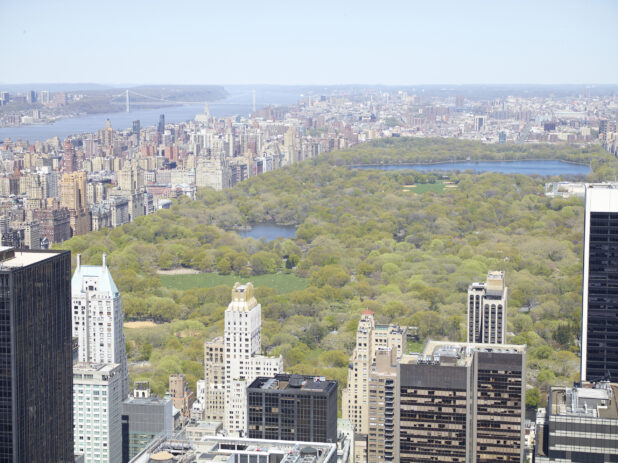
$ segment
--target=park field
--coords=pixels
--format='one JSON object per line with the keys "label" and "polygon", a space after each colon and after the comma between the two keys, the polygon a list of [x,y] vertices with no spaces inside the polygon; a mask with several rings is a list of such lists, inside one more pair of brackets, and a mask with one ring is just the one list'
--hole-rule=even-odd
{"label": "park field", "polygon": [[269,287],[274,289],[280,294],[288,293],[293,291],[302,290],[308,287],[308,280],[289,274],[281,273],[260,275],[247,278],[234,275],[221,275],[214,273],[200,273],[198,274],[160,275],[159,277],[163,286],[173,289],[183,290],[195,288],[207,288],[222,285],[232,287],[236,281],[243,283],[252,282],[255,287]]}
{"label": "park field", "polygon": [[453,188],[457,186],[450,183],[437,182],[439,183],[430,183],[410,185],[404,185],[402,189],[405,191],[419,194],[430,193],[439,193],[443,192],[445,188]]}

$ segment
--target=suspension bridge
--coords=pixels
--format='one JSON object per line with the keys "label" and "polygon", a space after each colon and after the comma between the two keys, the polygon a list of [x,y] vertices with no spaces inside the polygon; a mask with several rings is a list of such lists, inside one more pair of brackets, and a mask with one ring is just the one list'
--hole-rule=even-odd
{"label": "suspension bridge", "polygon": [[[173,100],[166,98],[147,95],[127,89],[124,92],[117,95],[112,95],[110,102],[114,104],[121,104],[124,102],[126,112],[130,112],[131,103],[130,96],[139,97],[139,106],[156,105],[156,106],[167,105],[195,105],[202,104],[204,105],[212,103],[219,105],[223,105],[236,106],[247,103],[216,102],[202,101],[187,101]],[[252,108],[254,113],[256,110],[256,93],[254,89],[253,91],[233,96],[240,97],[252,95]],[[150,101],[143,101],[144,98]]]}

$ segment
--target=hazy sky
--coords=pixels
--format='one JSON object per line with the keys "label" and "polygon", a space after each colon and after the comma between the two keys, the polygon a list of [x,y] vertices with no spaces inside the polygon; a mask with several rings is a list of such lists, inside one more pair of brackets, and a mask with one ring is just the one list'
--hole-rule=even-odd
{"label": "hazy sky", "polygon": [[335,0],[275,1],[149,0],[0,0],[0,83],[70,82],[213,84],[344,84],[348,83],[379,84],[554,83],[618,83],[618,0],[552,0],[480,1],[452,0],[351,1]]}

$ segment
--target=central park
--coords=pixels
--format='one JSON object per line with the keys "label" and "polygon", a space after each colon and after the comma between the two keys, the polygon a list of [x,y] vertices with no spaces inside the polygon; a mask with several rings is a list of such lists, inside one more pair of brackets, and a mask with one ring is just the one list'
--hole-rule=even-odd
{"label": "central park", "polygon": [[[82,254],[83,263],[98,265],[106,252],[113,277],[122,294],[131,380],[149,380],[155,393],[164,394],[170,373],[184,373],[192,384],[203,375],[203,342],[223,333],[223,316],[234,281],[253,282],[263,313],[262,344],[267,354],[283,354],[286,370],[336,378],[343,389],[361,311],[373,310],[379,323],[393,322],[414,328],[415,337],[408,343],[408,350],[419,350],[428,339],[465,340],[466,291],[471,282],[483,280],[489,270],[504,270],[509,289],[507,343],[527,344],[527,404],[538,407],[550,384],[569,385],[578,379],[582,280],[583,199],[574,197],[564,199],[544,196],[546,182],[564,180],[559,176],[548,176],[462,171],[434,173],[405,170],[356,169],[349,166],[470,161],[561,160],[591,166],[585,181],[614,180],[618,172],[618,161],[597,147],[491,145],[442,139],[392,139],[373,142],[343,151],[337,151],[249,179],[226,191],[200,190],[197,199],[179,198],[172,207],[122,226],[72,238],[58,246]],[[265,223],[297,228],[294,237],[271,239],[243,238],[235,231]]]}

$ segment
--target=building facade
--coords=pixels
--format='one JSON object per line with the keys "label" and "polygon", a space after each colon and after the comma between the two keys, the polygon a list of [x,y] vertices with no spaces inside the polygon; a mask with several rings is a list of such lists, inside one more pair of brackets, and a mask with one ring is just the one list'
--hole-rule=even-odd
{"label": "building facade", "polygon": [[281,374],[271,377],[259,377],[249,385],[247,390],[248,412],[248,438],[279,440],[297,440],[311,442],[337,442],[337,381],[329,380],[319,377]]}
{"label": "building facade", "polygon": [[[368,432],[365,452],[367,463],[394,463],[399,461],[399,422],[398,418],[399,404],[399,398],[398,389],[399,383],[397,370],[398,362],[395,348],[381,347],[377,349],[375,366],[369,376],[369,407]],[[363,452],[357,452],[360,457]]]}
{"label": "building facade", "polygon": [[231,435],[245,435],[247,428],[247,386],[259,376],[272,376],[283,371],[282,357],[268,357],[261,354],[261,308],[254,296],[254,289],[251,283],[243,285],[237,282],[232,290],[232,300],[224,314],[224,335],[222,339],[216,339],[205,344],[205,402],[204,416],[208,419],[218,420],[223,415],[224,429]]}
{"label": "building facade", "polygon": [[185,375],[181,374],[174,374],[169,376],[169,385],[168,392],[173,405],[176,409],[180,410],[183,416],[189,417],[191,413],[191,407],[195,399],[195,393],[189,387]]}
{"label": "building facade", "polygon": [[502,344],[506,342],[507,296],[508,290],[505,284],[504,271],[489,271],[485,283],[474,283],[468,287],[468,342],[479,343]]}
{"label": "building facade", "polygon": [[72,349],[70,307],[70,253],[66,251],[17,251],[6,247],[0,249],[0,350],[0,363],[2,367],[0,377],[0,462],[51,461],[65,463],[74,462],[73,438]]}
{"label": "building facade", "polygon": [[79,346],[79,362],[89,362],[99,364],[119,364],[121,369],[123,398],[127,397],[129,390],[129,379],[127,363],[126,344],[123,328],[123,318],[121,297],[108,268],[105,253],[102,258],[102,266],[81,265],[81,255],[77,255],[77,266],[71,282],[72,290],[72,314],[73,336],[78,338]]}
{"label": "building facade", "polygon": [[106,462],[113,463],[121,461],[122,455],[122,433],[121,420],[123,399],[122,392],[122,368],[117,364],[76,363],[73,367],[73,379],[74,407],[73,420],[75,436],[75,452],[83,455],[85,463],[101,463]]}
{"label": "building facade", "polygon": [[375,362],[376,353],[379,348],[390,348],[394,350],[399,358],[405,350],[407,334],[406,329],[395,325],[380,325],[375,323],[374,312],[366,310],[361,315],[357,330],[356,344],[349,367],[347,388],[342,391],[342,417],[351,421],[356,433],[367,435],[369,427],[368,415],[369,396],[368,387],[371,370]]}
{"label": "building facade", "polygon": [[430,461],[473,463],[498,461],[516,463],[523,461],[524,452],[525,386],[525,346],[494,344],[474,344],[439,342],[429,342],[423,355],[404,356],[399,366],[399,438],[400,442],[399,459],[401,463],[418,463]]}
{"label": "building facade", "polygon": [[261,306],[254,297],[254,289],[251,283],[244,285],[236,283],[232,291],[232,300],[225,312],[224,318],[225,366],[225,399],[224,428],[232,435],[245,433],[247,428],[247,398],[246,393],[247,387],[257,376],[271,376],[283,371],[283,364],[282,357],[269,357],[261,355]]}
{"label": "building facade", "polygon": [[597,381],[609,375],[618,379],[618,189],[615,185],[587,185],[585,204],[584,257],[583,288],[581,367],[581,381]]}
{"label": "building facade", "polygon": [[537,434],[534,459],[535,463],[560,463],[564,462],[575,463],[618,462],[618,405],[616,401],[618,392],[618,385],[607,382],[600,382],[593,385],[588,383],[585,387],[552,387],[549,394],[547,410],[541,409],[540,419],[537,419]]}
{"label": "building facade", "polygon": [[205,343],[205,356],[204,358],[205,370],[204,413],[204,420],[224,422],[225,410],[225,345],[223,337],[218,337],[213,340]]}
{"label": "building facade", "polygon": [[136,385],[132,395],[123,402],[122,419],[122,462],[127,463],[148,445],[154,439],[158,436],[171,437],[173,430],[172,401],[168,398],[162,398],[151,396],[149,386],[142,387],[143,383]]}

